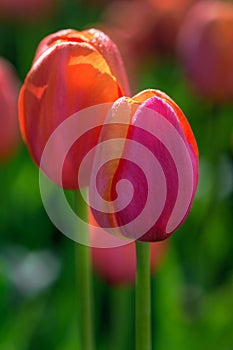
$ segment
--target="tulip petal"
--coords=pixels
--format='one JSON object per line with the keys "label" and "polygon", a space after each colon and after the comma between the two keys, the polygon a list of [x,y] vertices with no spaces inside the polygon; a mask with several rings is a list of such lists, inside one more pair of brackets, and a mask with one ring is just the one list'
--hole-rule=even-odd
{"label": "tulip petal", "polygon": [[68,29],[66,30],[62,30],[48,36],[42,40],[37,50],[35,55],[34,62],[38,59],[40,55],[47,50],[50,46],[63,41],[83,43],[87,43],[97,50],[107,63],[113,76],[115,76],[124,94],[129,96],[130,92],[127,79],[125,70],[121,56],[117,47],[111,39],[106,35],[102,32],[98,30],[94,29],[85,30],[80,32],[72,29]]}
{"label": "tulip petal", "polygon": [[175,111],[183,129],[187,139],[196,155],[197,157],[198,155],[198,149],[196,141],[193,133],[188,121],[179,107],[168,95],[163,92],[159,90],[152,89],[148,89],[139,93],[132,98],[136,101],[141,102],[142,102],[151,97],[157,96],[163,99],[168,103],[171,105],[171,106]]}

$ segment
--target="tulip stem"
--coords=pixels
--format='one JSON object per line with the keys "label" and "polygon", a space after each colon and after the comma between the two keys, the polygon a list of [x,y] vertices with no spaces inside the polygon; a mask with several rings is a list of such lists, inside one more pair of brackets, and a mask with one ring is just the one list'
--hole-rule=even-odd
{"label": "tulip stem", "polygon": [[[79,327],[81,339],[81,349],[90,350],[94,350],[94,335],[93,331],[92,298],[92,278],[91,269],[90,250],[89,246],[78,243],[76,243],[76,258],[78,290],[79,322]],[[76,209],[80,218],[87,223],[87,209],[86,204],[81,195],[80,191],[78,191],[76,197]],[[80,223],[80,227],[78,227],[79,233],[81,229],[84,235],[88,235],[87,229],[88,225]]]}
{"label": "tulip stem", "polygon": [[136,350],[151,350],[151,302],[150,269],[150,244],[146,242],[140,242],[136,241],[137,270],[136,277],[136,326],[135,332]]}

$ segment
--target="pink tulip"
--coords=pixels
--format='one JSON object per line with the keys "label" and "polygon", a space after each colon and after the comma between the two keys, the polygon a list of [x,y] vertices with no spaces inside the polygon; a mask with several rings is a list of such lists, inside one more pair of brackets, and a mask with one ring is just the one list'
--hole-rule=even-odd
{"label": "pink tulip", "polygon": [[157,90],[145,90],[131,98],[123,97],[119,99],[114,103],[112,111],[105,120],[105,125],[101,132],[99,142],[102,146],[96,151],[90,185],[90,203],[95,219],[102,228],[119,231],[126,237],[143,241],[157,241],[165,239],[181,226],[190,211],[197,185],[198,177],[198,149],[193,133],[183,113],[173,100],[165,94]]}
{"label": "pink tulip", "polygon": [[[113,102],[128,90],[127,79],[119,52],[115,44],[103,33],[94,29],[79,32],[74,30],[63,30],[48,36],[42,40],[37,50],[34,61],[22,87],[19,99],[19,114],[21,131],[24,139],[35,162],[39,166],[45,146],[51,135],[63,121],[67,120],[69,117],[87,107]],[[65,188],[79,188],[77,176],[84,153],[96,145],[101,126],[95,128],[75,142],[66,157],[63,169],[63,178],[61,184],[56,176],[56,161],[64,149],[65,138],[58,140],[54,151],[51,155],[48,166],[43,169],[52,180]],[[89,168],[84,177],[84,187],[89,181]],[[90,123],[90,112],[83,122],[87,127]],[[70,132],[75,131],[78,136],[77,125]]]}
{"label": "pink tulip", "polygon": [[199,95],[210,100],[220,102],[229,101],[233,99],[233,72],[232,68],[233,58],[233,4],[229,2],[219,1],[203,1],[197,3],[190,11],[185,20],[182,27],[178,38],[177,49],[184,71],[191,86]]}
{"label": "pink tulip", "polygon": [[19,135],[17,115],[17,101],[19,89],[19,81],[17,77],[13,67],[9,62],[2,58],[0,58],[0,108],[1,112],[0,123],[0,159],[1,161],[9,157],[15,150],[19,144]]}

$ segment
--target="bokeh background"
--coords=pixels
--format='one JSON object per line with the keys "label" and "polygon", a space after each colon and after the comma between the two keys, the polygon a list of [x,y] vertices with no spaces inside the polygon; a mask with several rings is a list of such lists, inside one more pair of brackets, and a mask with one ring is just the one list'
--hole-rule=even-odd
{"label": "bokeh background", "polygon": [[[60,29],[71,28],[79,30],[96,27],[108,33],[121,49],[131,83],[132,93],[148,88],[156,88],[164,91],[173,98],[182,109],[189,120],[197,139],[200,155],[200,182],[191,213],[184,225],[169,239],[166,252],[152,278],[152,319],[153,349],[164,350],[233,350],[233,233],[233,78],[233,17],[230,10],[223,12],[224,26],[213,25],[198,47],[196,34],[206,29],[201,20],[191,20],[191,10],[197,16],[210,13],[215,6],[212,1],[207,1],[200,11],[192,9],[199,1],[185,0],[130,0],[126,1],[70,0],[0,0],[0,56],[11,62],[11,77],[0,77],[0,90],[2,95],[9,95],[10,104],[16,104],[16,94],[30,67],[38,43],[45,36]],[[75,254],[75,243],[64,236],[51,223],[43,207],[39,191],[38,170],[16,131],[11,145],[0,154],[0,308],[0,350],[35,350],[39,349],[70,350],[86,350],[80,348],[79,325],[81,321],[77,314],[79,300]],[[94,273],[95,333],[97,350],[130,350],[134,348],[134,288],[133,284],[112,286]],[[8,126],[8,110],[0,105],[0,139],[4,140]],[[222,79],[212,80],[217,73]],[[233,2],[227,1],[229,5],[233,7]],[[7,86],[12,77],[11,87]],[[228,76],[230,81],[228,90]]]}

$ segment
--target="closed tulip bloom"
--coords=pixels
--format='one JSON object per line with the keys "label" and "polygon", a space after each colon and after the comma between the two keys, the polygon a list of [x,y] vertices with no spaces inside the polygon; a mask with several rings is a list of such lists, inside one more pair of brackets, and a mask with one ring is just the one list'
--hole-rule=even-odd
{"label": "closed tulip bloom", "polygon": [[184,71],[191,86],[198,95],[209,100],[217,102],[223,102],[233,100],[233,72],[232,68],[233,60],[233,4],[229,2],[219,1],[202,1],[197,4],[191,9],[184,22],[179,34],[177,45],[177,51],[181,61]]}
{"label": "closed tulip bloom", "polygon": [[19,144],[20,136],[19,138],[18,120],[17,107],[17,103],[19,88],[19,81],[17,77],[13,67],[6,59],[0,58],[0,108],[1,112],[0,121],[0,161],[4,160],[10,156],[15,150]]}
{"label": "closed tulip bloom", "polygon": [[[33,159],[39,165],[44,148],[53,131],[64,121],[75,113],[80,111],[84,108],[114,101],[129,89],[122,61],[117,47],[103,32],[93,29],[81,32],[70,30],[62,30],[43,39],[37,50],[34,61],[21,89],[19,100],[19,113],[21,132]],[[77,177],[79,165],[85,150],[89,149],[97,143],[100,127],[76,141],[67,155],[64,165],[62,187],[67,188],[78,188]],[[56,154],[52,154],[51,163],[55,162],[63,141],[60,140]],[[48,169],[43,169],[56,183],[56,176],[49,174]],[[85,180],[88,186],[88,173]],[[85,123],[91,122],[86,118]]]}
{"label": "closed tulip bloom", "polygon": [[[122,285],[129,285],[135,283],[136,269],[136,255],[135,242],[131,242],[121,246],[116,247],[104,248],[91,248],[92,265],[97,274],[107,283],[111,285],[117,286]],[[163,242],[150,243],[150,262],[151,274],[154,274],[158,268],[166,252],[167,242],[163,241]],[[95,234],[99,235],[101,232],[95,232],[95,226],[98,225],[95,220],[90,210],[89,213],[88,218],[90,225],[90,237],[92,238]]]}
{"label": "closed tulip bloom", "polygon": [[190,126],[183,113],[173,100],[164,93],[157,90],[145,90],[131,98],[123,97],[119,99],[114,103],[112,111],[105,120],[105,124],[101,132],[99,142],[102,146],[96,151],[94,164],[92,170],[90,186],[90,204],[95,218],[101,227],[112,230],[115,234],[118,230],[126,237],[143,241],[157,241],[165,239],[181,226],[190,211],[197,185],[198,177],[198,151],[196,142]]}

